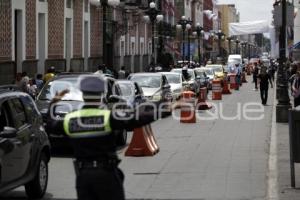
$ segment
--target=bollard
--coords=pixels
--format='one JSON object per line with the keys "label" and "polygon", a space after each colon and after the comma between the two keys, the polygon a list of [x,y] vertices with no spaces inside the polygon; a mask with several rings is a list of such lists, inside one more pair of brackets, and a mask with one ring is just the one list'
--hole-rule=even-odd
{"label": "bollard", "polygon": [[230,89],[237,89],[236,76],[235,74],[229,74],[230,82]]}
{"label": "bollard", "polygon": [[222,100],[222,94],[221,81],[219,80],[213,80],[212,83],[212,100]]}
{"label": "bollard", "polygon": [[180,122],[183,123],[196,123],[195,103],[195,93],[191,91],[184,91],[182,94],[182,102],[181,107]]}
{"label": "bollard", "polygon": [[201,88],[200,89],[200,95],[198,96],[197,109],[200,110],[207,110],[212,108],[212,105],[211,105],[206,102],[207,98],[207,88],[205,87]]}
{"label": "bollard", "polygon": [[222,94],[231,94],[231,92],[228,85],[227,78],[224,78],[223,83],[223,87]]}

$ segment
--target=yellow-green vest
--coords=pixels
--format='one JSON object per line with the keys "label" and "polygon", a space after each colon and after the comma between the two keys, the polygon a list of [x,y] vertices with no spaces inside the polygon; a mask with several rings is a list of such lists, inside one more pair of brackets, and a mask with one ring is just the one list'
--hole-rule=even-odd
{"label": "yellow-green vest", "polygon": [[[105,136],[111,134],[112,130],[110,124],[110,116],[111,112],[108,110],[104,110],[92,108],[88,108],[90,109],[84,109],[73,112],[66,115],[64,119],[64,123],[63,124],[65,133],[71,138],[88,138],[92,137]],[[83,123],[84,121],[88,121],[88,120],[93,122],[91,124],[87,123]],[[99,124],[97,123],[100,122]]]}

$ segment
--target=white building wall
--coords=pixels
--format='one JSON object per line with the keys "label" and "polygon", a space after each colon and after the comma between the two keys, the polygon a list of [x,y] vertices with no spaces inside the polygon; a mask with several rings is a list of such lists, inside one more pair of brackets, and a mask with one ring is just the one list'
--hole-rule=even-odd
{"label": "white building wall", "polygon": [[300,43],[300,1],[294,1],[295,8],[297,11],[296,18],[295,16],[294,23],[294,44],[298,43],[299,41]]}

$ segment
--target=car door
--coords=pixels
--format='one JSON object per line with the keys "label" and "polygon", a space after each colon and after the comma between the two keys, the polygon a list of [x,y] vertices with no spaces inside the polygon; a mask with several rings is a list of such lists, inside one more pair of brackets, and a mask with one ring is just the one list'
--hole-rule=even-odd
{"label": "car door", "polygon": [[7,137],[2,135],[5,127],[9,127],[14,128],[13,118],[15,117],[11,110],[11,105],[10,107],[9,99],[7,99],[2,102],[1,106],[1,112],[0,116],[1,120],[1,131],[0,136],[1,161],[0,159],[1,167],[1,186],[6,185],[20,177],[19,176],[19,170],[21,163],[20,146],[17,141],[17,137]]}
{"label": "car door", "polygon": [[167,80],[166,76],[162,75],[162,91],[163,99],[166,101],[170,101],[172,97],[171,92],[170,86]]}
{"label": "car door", "polygon": [[8,182],[21,177],[24,176],[28,168],[30,160],[30,153],[32,145],[32,141],[31,128],[32,126],[28,120],[28,117],[26,116],[25,109],[23,104],[19,98],[13,98],[8,100],[8,104],[12,118],[12,122],[13,126],[17,131],[16,137],[9,140],[14,144],[15,148],[13,152],[12,159],[15,163],[7,162],[3,162],[6,167],[10,167],[6,165],[13,165],[13,174],[14,172],[13,178],[3,174],[3,180]]}

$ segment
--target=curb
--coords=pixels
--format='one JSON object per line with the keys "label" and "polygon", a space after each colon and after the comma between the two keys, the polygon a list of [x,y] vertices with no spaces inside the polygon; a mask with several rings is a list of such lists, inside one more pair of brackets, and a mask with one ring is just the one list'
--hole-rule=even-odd
{"label": "curb", "polygon": [[279,200],[278,185],[278,179],[277,154],[277,131],[276,126],[277,128],[276,119],[276,84],[274,84],[274,90],[273,105],[272,120],[270,144],[269,154],[268,165],[268,171],[267,178],[268,176],[267,185],[267,200]]}

